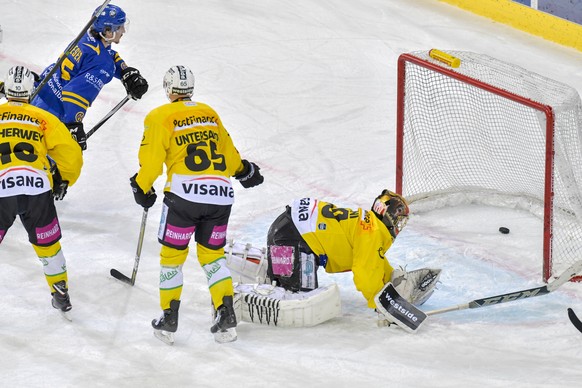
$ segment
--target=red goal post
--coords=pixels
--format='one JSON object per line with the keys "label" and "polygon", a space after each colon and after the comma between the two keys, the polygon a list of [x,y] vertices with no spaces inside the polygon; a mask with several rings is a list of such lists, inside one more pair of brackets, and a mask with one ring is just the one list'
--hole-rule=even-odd
{"label": "red goal post", "polygon": [[[411,210],[474,203],[513,207],[529,211],[540,218],[543,226],[542,275],[544,282],[582,257],[582,105],[576,89],[512,64],[479,53],[452,51],[446,53],[458,60],[453,62],[434,59],[427,50],[400,55],[398,62],[396,181],[396,190],[411,201]],[[573,279],[581,282],[582,276]]]}

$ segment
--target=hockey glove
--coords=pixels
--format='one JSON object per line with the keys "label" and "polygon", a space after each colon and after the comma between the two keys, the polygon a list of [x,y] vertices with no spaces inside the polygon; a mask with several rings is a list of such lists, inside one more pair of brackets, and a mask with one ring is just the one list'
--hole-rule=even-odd
{"label": "hockey glove", "polygon": [[77,142],[83,151],[87,149],[87,137],[85,133],[83,123],[81,122],[75,122],[71,123],[66,123],[65,125],[69,130],[72,136]]}
{"label": "hockey glove", "polygon": [[259,185],[264,182],[264,177],[259,173],[260,168],[254,163],[246,160],[242,160],[243,166],[244,166],[243,171],[238,174],[234,176],[241,184],[245,188],[250,188]]}
{"label": "hockey glove", "polygon": [[63,200],[67,192],[69,181],[63,181],[62,177],[58,168],[56,164],[52,158],[48,157],[50,164],[50,171],[52,175],[53,183],[53,187],[52,192],[54,200]]}
{"label": "hockey glove", "polygon": [[63,200],[67,192],[68,185],[69,181],[62,181],[59,183],[53,183],[53,198],[58,201],[59,200]]}
{"label": "hockey glove", "polygon": [[136,203],[141,206],[147,209],[153,206],[157,198],[157,196],[153,187],[146,193],[142,190],[136,181],[137,173],[130,178],[130,182]]}
{"label": "hockey glove", "polygon": [[147,81],[143,78],[138,70],[132,67],[128,67],[121,71],[121,79],[124,86],[128,94],[135,100],[139,99],[146,93],[148,89],[148,85]]}
{"label": "hockey glove", "polygon": [[5,93],[4,92],[5,88],[4,83],[3,81],[0,81],[0,98],[1,98],[5,97]]}

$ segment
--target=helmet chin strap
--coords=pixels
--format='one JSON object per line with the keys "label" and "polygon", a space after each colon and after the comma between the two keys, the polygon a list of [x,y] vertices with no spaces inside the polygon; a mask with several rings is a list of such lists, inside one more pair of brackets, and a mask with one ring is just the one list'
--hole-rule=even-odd
{"label": "helmet chin strap", "polygon": [[108,38],[102,33],[104,32],[100,32],[99,35],[103,40],[109,43],[110,42],[114,40],[115,38],[115,33],[112,34],[114,35],[110,38]]}

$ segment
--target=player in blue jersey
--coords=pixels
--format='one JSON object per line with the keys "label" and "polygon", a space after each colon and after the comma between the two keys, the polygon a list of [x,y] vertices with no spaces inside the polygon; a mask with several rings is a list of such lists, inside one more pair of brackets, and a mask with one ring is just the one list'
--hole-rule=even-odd
{"label": "player in blue jersey", "polygon": [[[115,50],[111,48],[112,43],[119,43],[126,30],[127,19],[125,12],[119,7],[111,4],[106,6],[96,19],[92,26],[76,45],[71,50],[60,66],[32,102],[32,104],[56,115],[68,128],[83,150],[86,150],[86,136],[82,122],[86,112],[98,95],[102,88],[114,78],[120,79],[128,93],[133,99],[139,99],[147,92],[148,84],[137,69],[128,66]],[[51,70],[55,64],[50,64],[40,76],[41,81]]]}

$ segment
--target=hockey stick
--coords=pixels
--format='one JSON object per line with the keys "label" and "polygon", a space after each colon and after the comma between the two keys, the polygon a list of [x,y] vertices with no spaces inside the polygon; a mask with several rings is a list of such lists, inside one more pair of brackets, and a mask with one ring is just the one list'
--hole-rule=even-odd
{"label": "hockey stick", "polygon": [[136,277],[140,259],[143,242],[147,218],[148,210],[147,208],[144,208],[141,225],[137,248],[133,270],[131,278],[123,274],[117,270],[112,268],[110,271],[111,276],[132,286],[135,284]]}
{"label": "hockey stick", "polygon": [[128,94],[129,95],[125,96],[123,100],[122,100],[108,113],[86,134],[87,139],[96,131],[118,111],[131,99],[130,95]]}
{"label": "hockey stick", "polygon": [[572,265],[558,276],[554,281],[543,286],[528,289],[474,300],[470,302],[445,308],[437,309],[430,311],[424,313],[429,316],[453,311],[478,308],[532,297],[544,295],[556,290],[558,288],[569,281],[576,276],[582,271],[582,259]]}
{"label": "hockey stick", "polygon": [[581,332],[582,332],[582,323],[575,313],[572,308],[568,308],[567,310],[568,312],[568,316],[571,322],[575,327],[575,328]]}
{"label": "hockey stick", "polygon": [[40,83],[36,88],[30,97],[29,101],[31,101],[37,96],[40,91],[48,82],[56,71],[60,67],[71,51],[78,43],[87,32],[87,31],[92,25],[104,9],[110,2],[112,0],[105,0],[99,9],[94,13],[89,21],[77,36],[74,41],[70,43],[49,72]]}

